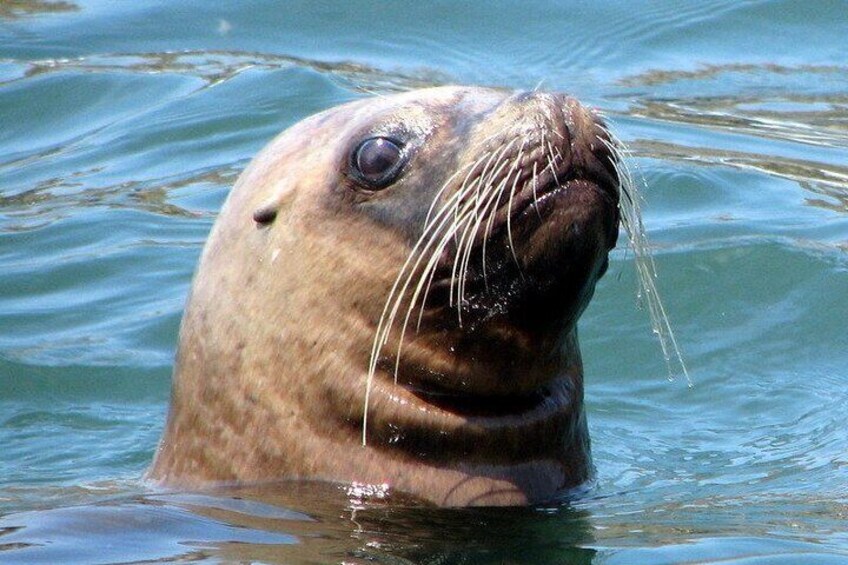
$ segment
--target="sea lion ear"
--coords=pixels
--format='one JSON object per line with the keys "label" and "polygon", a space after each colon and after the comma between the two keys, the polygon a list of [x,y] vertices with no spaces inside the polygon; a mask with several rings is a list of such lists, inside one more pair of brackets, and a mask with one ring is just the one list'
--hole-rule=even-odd
{"label": "sea lion ear", "polygon": [[259,227],[270,225],[276,218],[278,211],[276,203],[265,203],[253,212],[253,219]]}
{"label": "sea lion ear", "polygon": [[264,201],[253,211],[252,217],[258,228],[266,227],[275,222],[281,211],[285,212],[291,206],[294,199],[294,192],[289,190]]}

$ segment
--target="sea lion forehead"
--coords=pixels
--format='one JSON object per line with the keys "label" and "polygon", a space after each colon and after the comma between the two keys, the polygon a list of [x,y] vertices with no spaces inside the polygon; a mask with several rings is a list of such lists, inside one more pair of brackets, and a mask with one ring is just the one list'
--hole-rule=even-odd
{"label": "sea lion forehead", "polygon": [[388,132],[395,128],[401,128],[425,138],[441,124],[447,122],[455,125],[458,120],[471,119],[481,113],[490,111],[510,95],[507,91],[487,88],[444,86],[402,93],[384,97],[369,98],[353,102],[331,110],[332,117],[344,122],[346,130],[353,133],[372,134],[379,135],[383,130]]}
{"label": "sea lion forehead", "polygon": [[[243,195],[252,201],[253,219],[261,225],[269,225],[274,219],[283,199],[299,186],[302,192],[317,192],[333,186],[342,186],[339,181],[357,146],[366,139],[374,137],[394,138],[404,144],[411,154],[416,152],[441,129],[440,140],[432,150],[448,145],[447,152],[455,155],[463,152],[464,134],[481,121],[480,117],[492,111],[511,95],[510,91],[478,87],[443,86],[357,100],[318,113],[294,125],[279,135],[254,160],[236,184],[252,187],[252,195]],[[445,168],[436,162],[437,169]]]}
{"label": "sea lion forehead", "polygon": [[464,111],[479,109],[490,108],[502,101],[510,95],[510,90],[480,87],[441,86],[400,93],[388,96],[365,99],[359,102],[369,103],[375,105],[383,105],[387,108],[394,108],[399,109],[416,105],[433,108],[456,107]]}

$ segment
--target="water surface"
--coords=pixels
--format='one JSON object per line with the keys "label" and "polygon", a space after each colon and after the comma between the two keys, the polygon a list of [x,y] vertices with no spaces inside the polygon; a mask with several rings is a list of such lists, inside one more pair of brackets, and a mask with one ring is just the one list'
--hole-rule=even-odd
{"label": "water surface", "polygon": [[[843,1],[557,2],[234,2],[89,2],[24,1],[0,4],[0,562],[198,561],[444,563],[848,563],[848,65],[848,9]],[[632,253],[620,248],[580,325],[597,484],[573,504],[529,509],[443,510],[350,504],[348,494],[319,484],[192,495],[154,492],[139,480],[152,457],[165,417],[177,328],[190,279],[204,239],[235,177],[273,134],[314,112],[364,95],[448,83],[565,90],[605,112],[633,153],[631,164],[643,184],[645,221],[660,273],[658,282],[695,382],[671,381],[645,312],[637,307]]]}

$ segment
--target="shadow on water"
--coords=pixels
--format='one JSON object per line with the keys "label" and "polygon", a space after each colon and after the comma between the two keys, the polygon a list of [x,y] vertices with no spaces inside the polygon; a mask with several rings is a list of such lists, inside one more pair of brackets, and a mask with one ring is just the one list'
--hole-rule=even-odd
{"label": "shadow on water", "polygon": [[100,504],[13,514],[0,519],[0,556],[4,563],[85,563],[93,560],[132,563],[166,560],[283,563],[378,563],[395,564],[554,563],[589,564],[596,552],[586,547],[593,542],[587,512],[565,507],[546,510],[522,508],[490,509],[440,509],[408,505],[393,498],[392,503],[364,500],[339,487],[321,483],[297,482],[274,486],[234,488],[201,494],[158,494]]}

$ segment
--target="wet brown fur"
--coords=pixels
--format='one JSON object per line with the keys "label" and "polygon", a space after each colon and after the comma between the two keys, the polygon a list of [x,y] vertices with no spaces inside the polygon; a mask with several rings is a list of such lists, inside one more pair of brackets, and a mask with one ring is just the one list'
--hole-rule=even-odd
{"label": "wet brown fur", "polygon": [[[552,220],[583,232],[567,239],[567,246],[581,245],[579,262],[555,276],[573,277],[575,296],[567,296],[548,313],[531,301],[525,310],[506,303],[503,313],[482,315],[469,308],[462,326],[448,304],[425,308],[420,327],[407,327],[396,375],[397,347],[403,329],[399,319],[391,328],[369,379],[369,368],[377,327],[400,270],[410,255],[435,192],[420,194],[429,177],[460,166],[482,149],[482,134],[492,127],[480,116],[501,113],[499,124],[520,123],[529,116],[523,102],[500,90],[443,88],[355,102],[306,119],[279,136],[255,158],[239,179],[222,210],[204,250],[181,327],[169,416],[162,442],[148,476],[166,484],[190,487],[211,483],[306,478],[385,485],[443,506],[523,504],[548,499],[587,480],[591,470],[576,322],[602,272],[618,221],[615,204],[603,203],[597,191],[574,189],[567,208],[553,210]],[[345,173],[351,145],[377,121],[405,123],[423,141],[394,193],[360,191]],[[564,259],[560,234],[523,226],[512,227],[522,242],[517,259],[544,274]],[[575,105],[571,122],[573,166],[579,167],[593,117]],[[543,388],[551,397],[534,405],[534,395]],[[367,445],[362,446],[363,415],[367,409]],[[457,145],[457,135],[479,144]],[[448,396],[428,396],[431,389]]]}

